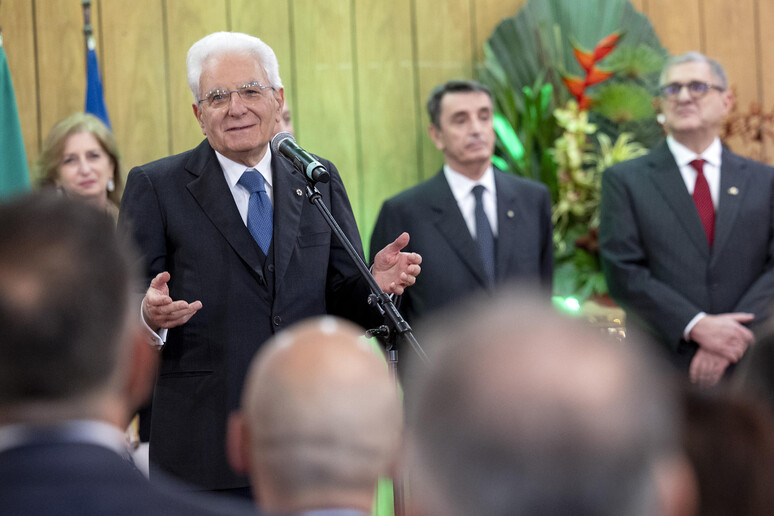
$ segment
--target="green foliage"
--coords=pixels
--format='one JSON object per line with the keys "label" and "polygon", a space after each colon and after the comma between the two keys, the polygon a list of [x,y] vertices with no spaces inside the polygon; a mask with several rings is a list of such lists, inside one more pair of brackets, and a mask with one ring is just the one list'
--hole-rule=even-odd
{"label": "green foliage", "polygon": [[659,53],[656,49],[644,44],[634,46],[625,46],[619,47],[606,58],[605,62],[605,66],[610,70],[629,79],[637,79],[641,80],[647,84],[654,85],[657,83],[657,78],[663,66],[665,57],[663,53]]}
{"label": "green foliage", "polygon": [[593,96],[593,111],[605,117],[614,123],[622,124],[632,121],[655,118],[655,114],[651,94],[639,84],[619,82],[608,82],[598,86]]}

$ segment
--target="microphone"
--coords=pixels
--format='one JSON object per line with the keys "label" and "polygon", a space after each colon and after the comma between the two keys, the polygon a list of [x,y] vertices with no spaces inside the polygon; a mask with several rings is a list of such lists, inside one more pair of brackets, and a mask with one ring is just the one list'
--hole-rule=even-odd
{"label": "microphone", "polygon": [[271,139],[271,149],[273,154],[282,154],[289,159],[304,172],[308,180],[314,183],[318,182],[327,183],[330,179],[330,175],[323,165],[307,152],[297,145],[293,136],[287,132],[279,132]]}

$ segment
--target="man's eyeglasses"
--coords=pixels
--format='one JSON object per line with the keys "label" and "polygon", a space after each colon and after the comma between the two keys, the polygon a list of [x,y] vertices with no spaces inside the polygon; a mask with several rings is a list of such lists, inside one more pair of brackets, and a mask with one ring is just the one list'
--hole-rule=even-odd
{"label": "man's eyeglasses", "polygon": [[721,92],[726,90],[724,88],[708,83],[697,81],[693,81],[686,83],[675,82],[664,85],[660,87],[661,96],[668,99],[676,99],[680,94],[683,87],[686,87],[690,96],[694,99],[698,99],[704,97],[710,90],[714,89]]}
{"label": "man's eyeglasses", "polygon": [[251,82],[231,91],[216,89],[211,91],[202,99],[198,100],[197,104],[205,103],[209,108],[216,109],[224,108],[229,105],[232,93],[237,93],[244,103],[253,103],[263,99],[266,94],[265,90],[275,90],[270,86],[265,86],[258,82]]}

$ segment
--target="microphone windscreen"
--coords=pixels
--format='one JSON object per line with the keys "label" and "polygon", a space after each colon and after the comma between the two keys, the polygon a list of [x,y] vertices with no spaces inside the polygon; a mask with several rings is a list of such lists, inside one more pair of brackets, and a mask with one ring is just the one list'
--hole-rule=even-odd
{"label": "microphone windscreen", "polygon": [[276,155],[279,154],[279,147],[282,142],[289,139],[295,143],[295,140],[292,134],[288,132],[278,132],[272,139],[270,145],[272,153]]}

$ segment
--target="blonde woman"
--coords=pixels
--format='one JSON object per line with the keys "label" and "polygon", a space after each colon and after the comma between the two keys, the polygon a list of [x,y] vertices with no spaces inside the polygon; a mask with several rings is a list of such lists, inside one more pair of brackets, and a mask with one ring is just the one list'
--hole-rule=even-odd
{"label": "blonde woman", "polygon": [[42,151],[35,167],[35,171],[41,185],[57,187],[65,195],[94,205],[116,216],[120,202],[120,169],[118,148],[111,131],[100,119],[88,113],[76,113],[54,124],[44,143]]}

